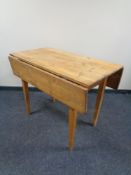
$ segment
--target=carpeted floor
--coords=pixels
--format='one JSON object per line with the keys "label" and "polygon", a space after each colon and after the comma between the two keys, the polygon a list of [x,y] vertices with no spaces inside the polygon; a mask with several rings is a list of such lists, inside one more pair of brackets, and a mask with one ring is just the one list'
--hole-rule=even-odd
{"label": "carpeted floor", "polygon": [[64,105],[58,102],[53,103],[50,97],[38,91],[30,91],[31,101],[32,115],[28,116],[25,111],[23,95],[21,91],[7,90],[8,91],[2,90],[0,92],[0,175],[88,175],[131,175],[131,94],[124,94],[106,93],[104,103],[101,111],[101,115],[96,127],[96,129],[87,124],[91,118],[95,101],[96,93],[89,93],[89,112],[85,115],[79,115],[77,125],[75,141],[75,149],[71,152],[67,150],[68,136],[68,117],[67,119],[68,108]]}

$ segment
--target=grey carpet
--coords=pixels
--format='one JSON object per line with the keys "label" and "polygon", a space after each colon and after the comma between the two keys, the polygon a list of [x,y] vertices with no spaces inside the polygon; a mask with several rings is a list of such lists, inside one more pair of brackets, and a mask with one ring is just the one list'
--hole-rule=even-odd
{"label": "grey carpet", "polygon": [[87,114],[83,115],[79,114],[75,140],[75,148],[72,152],[68,151],[67,145],[68,141],[68,117],[67,119],[68,108],[64,105],[58,102],[52,103],[51,98],[39,91],[30,91],[31,101],[32,115],[28,116],[25,111],[23,95],[21,91],[1,90],[0,93],[0,175],[88,175],[131,175],[131,94],[114,94],[106,93],[104,103],[101,112],[100,118],[95,129],[88,124],[91,118],[95,101],[96,93],[89,93],[89,110]]}

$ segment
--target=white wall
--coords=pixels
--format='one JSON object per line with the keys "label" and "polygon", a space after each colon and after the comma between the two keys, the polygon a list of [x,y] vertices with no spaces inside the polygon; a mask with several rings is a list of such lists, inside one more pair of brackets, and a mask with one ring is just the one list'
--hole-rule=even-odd
{"label": "white wall", "polygon": [[125,68],[124,73],[120,86],[121,89],[131,89],[131,42],[131,0],[0,0],[0,86],[18,86],[22,83],[12,74],[8,59],[8,54],[11,52],[27,49],[37,48],[42,47],[53,47],[58,48],[80,54],[108,60],[112,62],[117,63],[123,64]]}

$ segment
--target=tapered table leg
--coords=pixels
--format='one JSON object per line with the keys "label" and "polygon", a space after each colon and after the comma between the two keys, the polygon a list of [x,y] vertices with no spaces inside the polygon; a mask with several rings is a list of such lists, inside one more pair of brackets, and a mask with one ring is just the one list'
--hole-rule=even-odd
{"label": "tapered table leg", "polygon": [[107,78],[105,79],[101,82],[99,86],[98,93],[96,101],[95,109],[92,123],[94,127],[95,126],[96,126],[97,121],[99,117],[100,111],[102,104],[104,95],[105,87],[107,82]]}
{"label": "tapered table leg", "polygon": [[22,84],[24,96],[25,100],[26,110],[29,115],[31,111],[30,110],[30,101],[29,94],[28,83],[26,81],[22,80]]}
{"label": "tapered table leg", "polygon": [[69,110],[69,148],[71,151],[74,147],[74,141],[75,131],[77,119],[77,111],[71,108]]}

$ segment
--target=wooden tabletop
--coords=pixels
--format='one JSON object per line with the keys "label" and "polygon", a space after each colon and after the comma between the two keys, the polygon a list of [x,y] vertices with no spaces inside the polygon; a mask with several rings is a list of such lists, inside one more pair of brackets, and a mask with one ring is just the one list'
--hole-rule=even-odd
{"label": "wooden tabletop", "polygon": [[83,86],[87,88],[89,88],[94,85],[98,82],[105,78],[122,69],[122,66],[118,64],[113,64],[109,62],[100,60],[93,58],[81,56],[79,56],[75,54],[59,50],[50,48],[39,48],[41,49],[37,49],[19,52],[13,53],[9,55],[11,55],[18,58],[20,60],[39,68],[49,72],[66,79]]}

